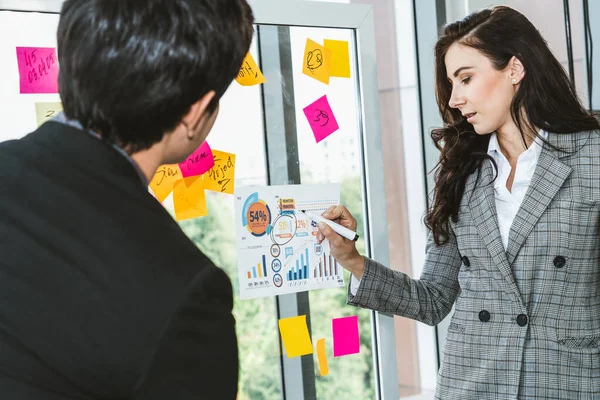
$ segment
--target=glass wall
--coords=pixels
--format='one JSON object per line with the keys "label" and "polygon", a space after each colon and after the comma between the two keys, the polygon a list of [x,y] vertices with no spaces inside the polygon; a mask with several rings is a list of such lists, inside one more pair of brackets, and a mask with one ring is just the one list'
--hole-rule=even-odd
{"label": "glass wall", "polygon": [[[351,63],[350,79],[332,78],[328,86],[314,79],[306,79],[301,67],[307,37],[320,44],[325,39],[348,41],[351,60],[356,60],[354,31],[347,29],[302,28],[293,27],[290,32],[293,73],[300,177],[303,184],[320,183],[341,183],[341,203],[347,206],[358,222],[357,231],[360,237],[357,246],[360,252],[365,252],[362,183],[362,165],[361,161],[359,103],[355,63]],[[312,333],[315,338],[330,336],[331,320],[335,318],[354,315],[358,315],[361,348],[359,354],[346,357],[334,358],[328,346],[329,376],[323,377],[317,376],[316,385],[317,399],[353,398],[374,399],[374,384],[370,314],[368,310],[346,306],[347,286],[341,288],[309,292]],[[326,94],[341,129],[317,144],[302,109],[322,94]],[[349,282],[351,276],[345,270],[345,282]]]}
{"label": "glass wall", "polygon": [[[361,158],[361,113],[357,75],[355,31],[351,29],[336,29],[297,27],[276,27],[260,26],[251,51],[267,79],[265,85],[243,87],[234,82],[223,97],[217,122],[207,140],[212,148],[236,154],[236,187],[269,184],[270,169],[286,166],[299,171],[299,180],[287,183],[341,183],[341,202],[346,205],[357,219],[360,238],[356,246],[365,253],[365,223],[363,191],[363,164]],[[279,399],[285,396],[282,384],[282,373],[289,374],[282,360],[277,324],[279,306],[273,297],[251,300],[239,300],[238,276],[236,265],[235,223],[233,197],[212,192],[207,194],[209,216],[181,222],[181,226],[193,241],[219,266],[226,270],[232,280],[236,299],[234,308],[240,349],[240,399]],[[313,354],[313,382],[309,382],[304,371],[302,377],[305,390],[313,384],[316,397],[304,398],[333,399],[347,398],[372,399],[376,397],[371,318],[370,311],[346,305],[347,286],[334,289],[308,291],[310,331],[314,343],[319,338],[329,338],[326,343],[329,375],[320,377],[317,356]],[[332,78],[328,86],[302,73],[304,53],[307,38],[322,44],[325,38],[349,42],[351,79]],[[332,318],[358,315],[360,340],[360,354],[334,358],[331,343]],[[325,93],[341,128],[317,144],[303,111],[304,107]],[[278,126],[278,110],[274,107],[278,100],[283,108],[291,107],[296,114]],[[297,148],[284,140],[290,127],[294,133]],[[283,153],[269,154],[273,148],[284,149]],[[296,295],[284,295],[280,303]],[[345,282],[349,283],[349,273],[345,270]],[[286,70],[288,57],[292,71]],[[169,198],[164,205],[171,207]]]}
{"label": "glass wall", "polygon": [[[227,272],[233,284],[235,300],[234,309],[239,346],[240,366],[239,394],[238,400],[281,399],[281,383],[279,341],[274,299],[270,297],[247,300],[239,300],[239,285],[236,261],[235,222],[233,196],[206,191],[209,216],[180,222],[181,226],[186,233],[213,262]],[[207,139],[213,149],[236,154],[236,186],[266,185],[267,178],[261,86],[242,87],[234,81],[220,101],[220,112],[214,127]],[[258,48],[255,41],[251,49],[252,54],[257,54]],[[169,204],[169,199],[164,203]]]}
{"label": "glass wall", "polygon": [[[388,222],[388,232],[390,256],[390,267],[416,278],[420,275],[424,259],[425,229],[422,220],[426,207],[425,177],[418,91],[413,4],[412,0],[334,0],[338,2],[370,4],[374,9],[380,115],[384,169],[385,193],[380,194],[385,197]],[[437,353],[435,329],[402,317],[394,317],[396,343],[397,377],[391,377],[384,373],[383,379],[397,379],[401,399],[432,399],[437,373]],[[377,253],[372,256],[377,260]]]}

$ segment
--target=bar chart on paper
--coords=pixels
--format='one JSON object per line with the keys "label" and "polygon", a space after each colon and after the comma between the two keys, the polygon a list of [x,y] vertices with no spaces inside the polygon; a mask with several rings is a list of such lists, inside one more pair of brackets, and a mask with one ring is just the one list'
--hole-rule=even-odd
{"label": "bar chart on paper", "polygon": [[268,287],[271,283],[269,276],[266,263],[266,255],[263,254],[260,262],[254,265],[247,270],[247,279],[249,287]]}
{"label": "bar chart on paper", "polygon": [[323,279],[327,280],[340,277],[340,269],[338,265],[337,260],[330,254],[323,254],[319,259],[318,266],[314,267],[313,272],[313,277],[317,279]]}
{"label": "bar chart on paper", "polygon": [[288,281],[295,281],[304,279],[308,279],[308,268],[309,258],[308,249],[305,249],[305,253],[300,255],[300,260],[298,259],[295,260],[295,269],[290,269],[288,272]]}
{"label": "bar chart on paper", "polygon": [[339,185],[293,185],[238,188],[235,193],[238,269],[240,297],[244,299],[344,286],[343,273],[330,253],[329,242],[325,241],[321,243],[317,240],[318,228],[301,210],[321,213],[332,205],[339,204]]}

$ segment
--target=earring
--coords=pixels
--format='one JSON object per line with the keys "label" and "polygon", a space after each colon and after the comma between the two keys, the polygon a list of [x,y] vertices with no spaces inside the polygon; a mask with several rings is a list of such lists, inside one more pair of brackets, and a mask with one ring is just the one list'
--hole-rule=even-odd
{"label": "earring", "polygon": [[514,77],[512,80],[513,85],[514,84],[518,83],[517,82],[517,81]]}

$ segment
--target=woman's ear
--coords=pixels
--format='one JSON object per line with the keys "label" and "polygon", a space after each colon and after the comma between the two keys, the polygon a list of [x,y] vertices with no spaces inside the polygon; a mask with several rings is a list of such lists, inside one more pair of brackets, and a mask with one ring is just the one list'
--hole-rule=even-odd
{"label": "woman's ear", "polygon": [[525,76],[525,70],[523,65],[521,61],[514,55],[509,61],[507,68],[508,76],[511,81],[511,83],[515,84],[519,84]]}

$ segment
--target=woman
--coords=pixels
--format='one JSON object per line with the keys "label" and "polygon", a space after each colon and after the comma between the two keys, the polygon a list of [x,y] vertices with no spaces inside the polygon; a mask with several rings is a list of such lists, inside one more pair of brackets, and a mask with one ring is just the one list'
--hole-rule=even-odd
{"label": "woman", "polygon": [[[437,101],[446,126],[431,133],[441,153],[436,173],[434,201],[425,218],[429,233],[425,264],[420,281],[361,256],[352,242],[342,238],[326,226],[320,226],[322,234],[330,240],[334,257],[353,274],[348,304],[408,317],[435,326],[455,307],[448,333],[436,394],[437,399],[591,399],[600,397],[600,235],[598,231],[600,188],[600,139],[598,122],[581,106],[571,82],[535,27],[521,14],[511,8],[500,6],[476,12],[446,27],[435,48]],[[356,222],[342,205],[329,210],[323,215],[355,230]]]}

